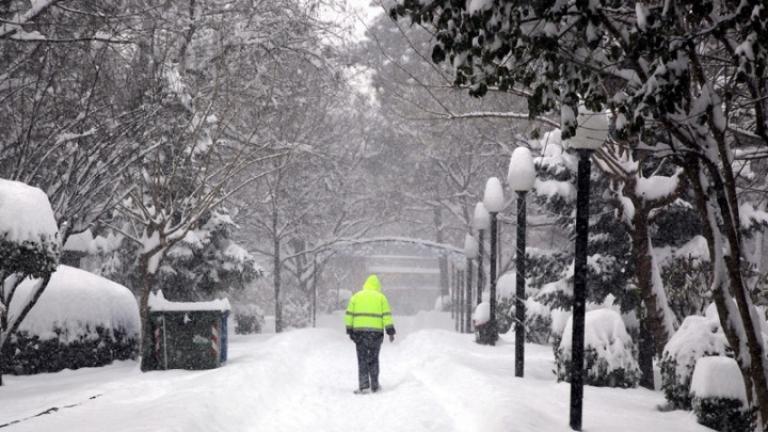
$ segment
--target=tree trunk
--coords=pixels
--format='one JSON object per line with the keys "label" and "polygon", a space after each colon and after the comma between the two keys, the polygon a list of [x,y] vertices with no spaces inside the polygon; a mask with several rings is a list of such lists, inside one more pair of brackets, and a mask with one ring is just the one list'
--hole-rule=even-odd
{"label": "tree trunk", "polygon": [[152,344],[150,328],[148,301],[154,282],[154,276],[150,271],[149,264],[151,257],[155,254],[142,254],[139,258],[139,269],[141,280],[141,289],[139,305],[140,312],[141,332],[139,352],[141,353],[141,370],[144,371],[153,369],[151,364],[152,358]]}
{"label": "tree trunk", "polygon": [[[440,288],[441,296],[449,296],[449,276],[448,261],[446,255],[441,255],[439,259],[440,279]],[[443,233],[442,210],[437,207],[433,207],[433,220],[436,231],[436,241],[438,244],[442,244],[444,240]]]}
{"label": "tree trunk", "polygon": [[655,389],[654,382],[653,359],[655,350],[653,332],[650,330],[651,324],[647,313],[644,309],[640,318],[638,349],[638,361],[641,374],[640,382],[640,386],[651,390]]}
{"label": "tree trunk", "polygon": [[632,241],[632,250],[636,265],[636,273],[638,286],[645,309],[644,317],[649,330],[654,336],[654,344],[656,355],[661,356],[668,337],[664,324],[663,312],[660,311],[656,295],[653,291],[653,259],[651,255],[648,222],[648,215],[643,207],[636,207],[633,220]]}
{"label": "tree trunk", "polygon": [[275,304],[275,332],[279,333],[283,330],[282,319],[282,307],[280,299],[281,281],[281,255],[280,257],[281,247],[279,239],[275,238],[273,246],[274,250],[274,259],[273,263],[274,267],[273,275]]}

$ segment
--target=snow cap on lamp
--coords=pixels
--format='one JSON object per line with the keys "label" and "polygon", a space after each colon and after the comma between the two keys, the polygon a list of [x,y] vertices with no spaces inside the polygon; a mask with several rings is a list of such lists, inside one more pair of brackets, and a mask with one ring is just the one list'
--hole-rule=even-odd
{"label": "snow cap on lamp", "polygon": [[604,112],[594,112],[580,106],[578,118],[578,126],[573,136],[565,141],[568,147],[576,149],[597,150],[604,142],[607,139],[609,131],[609,121],[608,114]]}
{"label": "snow cap on lamp", "polygon": [[479,252],[479,247],[477,242],[475,238],[470,234],[466,234],[465,238],[464,247],[464,253],[467,258],[472,259],[476,258]]}
{"label": "snow cap on lamp", "polygon": [[504,208],[504,199],[503,188],[499,179],[495,177],[490,177],[487,181],[483,198],[483,203],[488,212],[493,213],[498,213]]}
{"label": "snow cap on lamp", "polygon": [[487,230],[490,226],[490,216],[487,210],[482,202],[478,202],[475,207],[473,221],[473,227],[478,230]]}
{"label": "snow cap on lamp", "polygon": [[522,147],[517,147],[513,152],[510,161],[508,173],[508,182],[512,190],[519,192],[526,192],[533,188],[536,175],[533,160],[529,149]]}

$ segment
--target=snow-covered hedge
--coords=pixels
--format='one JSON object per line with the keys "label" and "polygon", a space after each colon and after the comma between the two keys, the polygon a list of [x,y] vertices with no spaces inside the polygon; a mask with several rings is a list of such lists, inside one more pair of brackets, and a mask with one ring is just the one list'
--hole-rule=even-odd
{"label": "snow-covered hedge", "polygon": [[749,409],[745,388],[740,370],[735,360],[731,358],[718,356],[700,357],[696,364],[691,383],[690,391],[692,399],[692,406],[699,423],[710,428],[723,432],[749,431],[754,429],[756,417],[756,409]]}
{"label": "snow-covered hedge", "polygon": [[[584,352],[585,384],[597,386],[620,387],[624,388],[637,386],[640,375],[639,368],[635,359],[634,344],[626,329],[621,316],[618,312],[608,309],[598,309],[586,313],[585,322],[585,343]],[[562,334],[559,346],[555,352],[557,373],[558,381],[570,381],[571,369],[572,318],[569,319]]]}
{"label": "snow-covered hedge", "polygon": [[725,336],[718,320],[710,317],[690,316],[685,319],[680,327],[670,339],[664,349],[660,365],[662,378],[662,386],[665,396],[671,407],[679,409],[691,409],[690,383],[696,363],[700,358],[710,356],[725,356],[731,353]]}
{"label": "snow-covered hedge", "polygon": [[60,247],[60,240],[58,236],[58,228],[47,195],[40,189],[15,181],[0,179],[0,268],[7,273],[16,272],[37,277],[42,277],[54,271],[58,262]]}
{"label": "snow-covered hedge", "polygon": [[[101,277],[76,268],[60,265],[53,274],[49,284],[34,307],[5,347],[3,366],[6,372],[21,374],[56,371],[61,369],[103,365],[117,359],[136,358],[140,331],[138,304],[132,294],[127,288]],[[36,282],[30,279],[19,286],[9,311],[11,315],[18,313],[24,303],[21,299],[26,299]]]}

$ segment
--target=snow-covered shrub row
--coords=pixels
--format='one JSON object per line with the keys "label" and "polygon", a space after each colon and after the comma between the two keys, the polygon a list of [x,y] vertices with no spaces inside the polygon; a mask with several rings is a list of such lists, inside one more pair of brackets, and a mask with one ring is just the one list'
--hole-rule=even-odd
{"label": "snow-covered shrub row", "polygon": [[19,273],[36,277],[42,277],[54,270],[58,262],[60,243],[58,236],[58,228],[47,196],[43,191],[20,182],[0,179],[0,262],[5,273]]}
{"label": "snow-covered shrub row", "polygon": [[728,344],[719,322],[715,317],[690,316],[685,319],[680,327],[665,346],[660,364],[662,380],[662,386],[665,396],[671,407],[679,409],[691,409],[691,400],[690,392],[691,380],[696,363],[700,358],[710,356],[723,356],[730,355]]}
{"label": "snow-covered shrub row", "polygon": [[[48,286],[33,309],[7,344],[3,353],[3,365],[6,372],[21,374],[103,365],[117,359],[135,358],[138,353],[138,345],[140,337],[140,322],[137,302],[128,289],[111,281],[76,268],[60,265],[53,274]],[[19,286],[9,311],[11,315],[17,314],[25,302],[16,299],[25,299],[35,285],[35,280],[28,279]]]}
{"label": "snow-covered shrub row", "polygon": [[692,378],[690,391],[692,399],[692,406],[699,423],[710,428],[723,432],[737,432],[754,430],[756,418],[756,408],[749,408],[742,376],[738,365],[734,359],[720,356],[711,356],[698,359]]}
{"label": "snow-covered shrub row", "polygon": [[[588,385],[628,388],[637,386],[639,381],[640,373],[636,358],[634,344],[626,329],[621,316],[618,312],[608,309],[598,309],[587,312],[585,318],[584,375],[584,383]],[[559,381],[570,381],[572,366],[571,362],[572,318],[569,318],[564,330],[558,347],[555,352],[556,372]]]}

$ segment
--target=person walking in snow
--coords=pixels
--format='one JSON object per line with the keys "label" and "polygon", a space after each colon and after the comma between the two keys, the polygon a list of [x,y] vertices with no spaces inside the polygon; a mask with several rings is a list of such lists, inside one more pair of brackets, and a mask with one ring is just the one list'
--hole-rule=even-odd
{"label": "person walking in snow", "polygon": [[379,378],[379,354],[385,331],[392,343],[396,332],[394,327],[389,303],[386,297],[381,291],[381,284],[376,274],[371,274],[364,283],[363,289],[354,294],[349,301],[345,317],[346,332],[356,345],[358,365],[359,388],[354,393],[366,393],[369,389],[374,392],[380,391]]}

